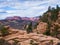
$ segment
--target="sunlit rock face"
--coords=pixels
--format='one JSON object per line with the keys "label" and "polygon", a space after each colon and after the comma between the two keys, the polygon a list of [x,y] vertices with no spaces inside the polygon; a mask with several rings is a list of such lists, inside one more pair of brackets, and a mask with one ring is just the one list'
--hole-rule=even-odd
{"label": "sunlit rock face", "polygon": [[41,21],[37,27],[37,31],[40,33],[44,33],[46,31],[47,27],[47,23],[42,22]]}

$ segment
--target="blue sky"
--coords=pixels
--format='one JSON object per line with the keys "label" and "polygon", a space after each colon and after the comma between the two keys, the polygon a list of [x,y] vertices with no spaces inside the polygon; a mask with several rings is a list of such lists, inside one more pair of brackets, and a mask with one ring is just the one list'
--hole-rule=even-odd
{"label": "blue sky", "polygon": [[59,5],[60,7],[60,0],[0,0],[0,19],[3,19],[10,16],[15,16],[28,17],[33,17],[41,15],[47,10],[48,6],[56,7],[54,6]]}

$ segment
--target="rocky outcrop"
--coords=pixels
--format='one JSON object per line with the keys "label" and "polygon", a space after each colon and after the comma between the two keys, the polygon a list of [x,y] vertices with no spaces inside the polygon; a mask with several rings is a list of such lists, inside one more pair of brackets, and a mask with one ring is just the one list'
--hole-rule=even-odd
{"label": "rocky outcrop", "polygon": [[47,27],[47,23],[43,22],[39,22],[39,25],[38,23],[37,27],[34,31],[34,32],[43,33],[46,31]]}
{"label": "rocky outcrop", "polygon": [[[31,33],[28,34],[24,31],[19,30],[15,29],[10,29],[13,31],[9,31],[13,33],[7,36],[1,38],[5,39],[7,41],[9,41],[7,42],[11,45],[16,45],[14,44],[19,45],[57,45],[59,42],[60,44],[60,40],[56,38],[54,38],[50,36],[42,35],[44,34]],[[15,33],[14,34],[14,32],[15,32]]]}

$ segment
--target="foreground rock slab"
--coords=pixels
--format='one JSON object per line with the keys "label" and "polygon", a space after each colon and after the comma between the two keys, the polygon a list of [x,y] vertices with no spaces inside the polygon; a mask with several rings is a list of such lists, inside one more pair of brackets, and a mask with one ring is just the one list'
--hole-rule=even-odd
{"label": "foreground rock slab", "polygon": [[50,36],[42,35],[44,34],[31,33],[28,34],[24,31],[16,30],[12,30],[12,34],[9,35],[4,37],[0,37],[2,38],[9,42],[11,45],[16,45],[14,44],[19,45],[60,45],[60,40],[56,38]]}

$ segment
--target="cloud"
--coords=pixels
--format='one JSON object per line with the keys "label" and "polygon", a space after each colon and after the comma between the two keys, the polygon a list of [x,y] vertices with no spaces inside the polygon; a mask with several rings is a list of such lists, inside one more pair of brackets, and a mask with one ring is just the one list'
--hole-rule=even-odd
{"label": "cloud", "polygon": [[0,13],[0,17],[2,17],[0,19],[5,18],[9,16],[17,16],[26,17],[24,16],[28,17],[32,17],[41,15],[47,10],[48,6],[50,6],[54,7],[58,4],[60,7],[60,1],[58,0],[0,0],[0,12],[4,12],[2,13]]}

